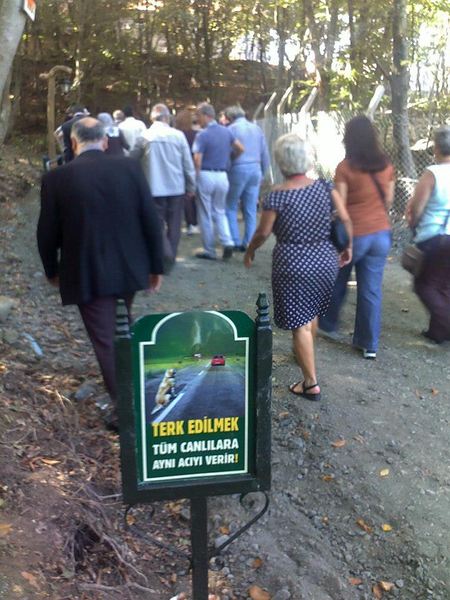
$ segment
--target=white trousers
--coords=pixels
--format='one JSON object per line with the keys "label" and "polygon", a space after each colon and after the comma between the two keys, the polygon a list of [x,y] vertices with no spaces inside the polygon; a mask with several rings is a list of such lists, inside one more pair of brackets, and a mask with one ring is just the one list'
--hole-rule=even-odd
{"label": "white trousers", "polygon": [[198,220],[201,232],[204,249],[210,256],[216,256],[215,243],[216,232],[220,242],[223,246],[232,246],[234,245],[225,211],[226,207],[226,199],[229,187],[228,178],[226,172],[206,171],[200,171],[197,181],[197,202]]}

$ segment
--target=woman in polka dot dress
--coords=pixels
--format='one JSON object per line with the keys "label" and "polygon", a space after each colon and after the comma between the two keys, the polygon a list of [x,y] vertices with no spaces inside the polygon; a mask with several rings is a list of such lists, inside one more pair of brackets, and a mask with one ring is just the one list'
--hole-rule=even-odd
{"label": "woman in polka dot dress", "polygon": [[275,146],[275,159],[285,179],[284,183],[276,188],[265,198],[260,223],[244,255],[244,264],[250,268],[257,250],[273,232],[277,239],[272,258],[272,282],[275,324],[280,328],[292,331],[296,358],[303,374],[303,379],[289,386],[290,391],[309,400],[320,400],[320,388],[317,380],[314,353],[314,338],[317,325],[317,316],[326,313],[339,267],[351,262],[352,254],[351,244],[339,257],[329,238],[332,212],[334,208],[345,226],[350,238],[352,237],[351,222],[341,197],[332,188],[332,184],[322,179],[312,180],[304,174],[312,166],[307,146],[297,134],[287,134],[278,139]]}

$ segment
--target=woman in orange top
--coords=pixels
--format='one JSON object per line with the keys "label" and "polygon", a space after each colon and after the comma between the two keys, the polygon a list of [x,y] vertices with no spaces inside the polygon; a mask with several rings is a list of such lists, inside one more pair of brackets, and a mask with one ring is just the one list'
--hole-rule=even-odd
{"label": "woman in orange top", "polygon": [[364,358],[375,360],[381,326],[382,296],[382,284],[384,268],[391,244],[391,234],[388,212],[392,202],[394,191],[394,169],[389,159],[382,149],[371,121],[365,116],[361,115],[350,120],[346,125],[344,139],[346,157],[337,167],[335,177],[336,189],[344,200],[353,225],[353,258],[352,263],[341,268],[334,289],[331,303],[326,315],[320,318],[319,325],[321,332],[328,337],[337,338],[339,312],[345,298],[347,284],[353,265],[355,266],[357,283],[357,297],[356,314],[353,338],[353,345],[363,351]]}

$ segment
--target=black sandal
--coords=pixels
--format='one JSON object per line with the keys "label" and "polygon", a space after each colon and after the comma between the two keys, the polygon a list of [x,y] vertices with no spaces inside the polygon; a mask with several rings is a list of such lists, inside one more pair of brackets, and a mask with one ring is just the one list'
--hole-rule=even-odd
{"label": "black sandal", "polygon": [[[319,385],[317,382],[307,387],[304,387],[304,382],[299,381],[289,386],[289,391],[295,395],[300,396],[308,400],[313,401],[319,401],[321,398],[321,392],[315,393],[308,393],[308,391]],[[303,388],[301,392],[295,391],[295,388],[301,383]]]}

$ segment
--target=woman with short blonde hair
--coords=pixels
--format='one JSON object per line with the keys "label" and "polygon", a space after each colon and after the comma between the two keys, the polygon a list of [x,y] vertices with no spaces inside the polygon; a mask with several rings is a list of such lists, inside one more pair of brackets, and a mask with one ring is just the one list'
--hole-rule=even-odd
{"label": "woman with short blonde hair", "polygon": [[272,282],[275,323],[279,328],[292,331],[295,354],[304,378],[288,387],[291,393],[309,400],[320,400],[321,392],[316,373],[314,350],[314,339],[318,315],[323,315],[327,309],[339,267],[351,261],[351,242],[339,257],[330,239],[332,211],[336,210],[344,224],[351,241],[351,223],[342,201],[330,182],[320,179],[314,180],[306,174],[312,163],[312,149],[297,134],[287,134],[278,139],[275,145],[275,159],[286,181],[275,188],[264,200],[261,220],[244,256],[244,263],[249,268],[254,261],[255,252],[273,232],[277,238],[272,257]]}

